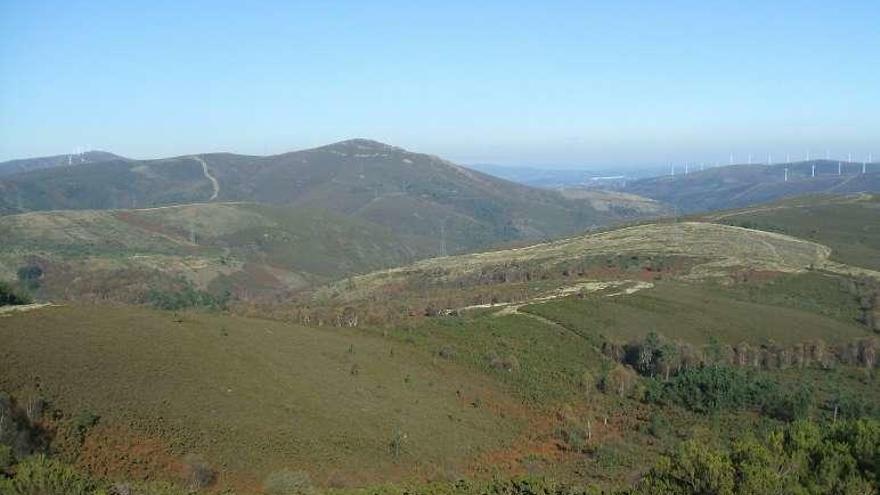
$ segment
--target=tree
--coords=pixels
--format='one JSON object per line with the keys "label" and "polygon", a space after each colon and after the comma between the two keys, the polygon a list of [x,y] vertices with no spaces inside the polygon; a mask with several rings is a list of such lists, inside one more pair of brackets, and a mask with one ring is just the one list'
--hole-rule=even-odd
{"label": "tree", "polygon": [[681,444],[672,455],[663,457],[658,463],[642,480],[637,488],[637,493],[648,494],[690,495],[697,494],[730,495],[734,493],[734,478],[735,472],[730,457],[726,454],[714,449],[710,449],[696,441],[690,440]]}
{"label": "tree", "polygon": [[629,367],[618,364],[608,371],[602,381],[603,389],[606,393],[615,393],[621,398],[626,396],[632,388],[636,380],[636,375]]}

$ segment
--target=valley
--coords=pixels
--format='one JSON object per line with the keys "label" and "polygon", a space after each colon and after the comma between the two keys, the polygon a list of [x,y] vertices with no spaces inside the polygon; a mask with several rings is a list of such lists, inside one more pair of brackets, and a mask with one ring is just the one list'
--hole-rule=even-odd
{"label": "valley", "polygon": [[[122,482],[136,493],[268,493],[278,478],[307,487],[306,493],[517,493],[529,486],[546,486],[555,493],[654,493],[667,474],[664,462],[690,462],[680,457],[694,437],[712,445],[728,445],[743,428],[763,432],[845,419],[873,421],[880,409],[876,353],[880,346],[880,274],[874,261],[880,248],[874,230],[878,198],[872,194],[805,196],[737,209],[674,218],[661,202],[612,191],[568,195],[516,186],[427,157],[423,165],[463,179],[455,185],[421,177],[397,192],[354,193],[342,167],[334,178],[295,179],[311,184],[288,196],[243,195],[234,158],[200,155],[175,162],[190,177],[174,186],[191,192],[193,202],[134,208],[48,209],[0,216],[0,278],[13,303],[0,312],[0,405],[16,421],[12,456],[44,451],[85,483]],[[362,151],[365,167],[379,167],[373,142],[356,141],[297,154],[306,163],[334,156],[351,168],[351,151]],[[443,221],[439,239],[405,217],[440,208],[464,222]],[[483,211],[454,188],[466,188],[495,205]],[[411,155],[391,147],[378,149],[382,159],[409,160]],[[524,229],[545,214],[558,223]],[[69,170],[57,167],[27,173],[68,175]],[[575,233],[576,219],[601,222]],[[507,233],[479,228],[510,222]],[[426,183],[441,189],[421,194]]]}

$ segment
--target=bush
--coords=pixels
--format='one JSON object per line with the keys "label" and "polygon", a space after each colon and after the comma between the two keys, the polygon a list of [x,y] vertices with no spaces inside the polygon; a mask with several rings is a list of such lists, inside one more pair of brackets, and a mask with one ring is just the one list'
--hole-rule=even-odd
{"label": "bush", "polygon": [[15,460],[11,447],[0,443],[0,473],[9,469],[13,465]]}
{"label": "bush", "polygon": [[813,392],[809,387],[803,386],[790,393],[774,394],[767,397],[763,406],[762,412],[767,415],[774,418],[785,421],[793,421],[807,418],[813,406]]}
{"label": "bush", "polygon": [[285,470],[280,470],[272,473],[266,478],[263,484],[263,488],[266,495],[310,495],[316,493],[308,473],[303,471]]}
{"label": "bush", "polygon": [[73,418],[73,427],[81,443],[83,441],[86,434],[91,428],[97,424],[100,418],[98,415],[90,411],[81,411],[78,415]]}
{"label": "bush", "polygon": [[92,495],[98,486],[86,476],[59,462],[48,458],[42,455],[38,455],[24,460],[16,466],[15,475],[8,484],[9,490],[8,495],[53,495],[57,494],[72,495]]}
{"label": "bush", "polygon": [[163,291],[155,289],[151,289],[147,295],[147,299],[150,304],[159,309],[168,310],[179,310],[200,307],[212,309],[224,309],[227,307],[230,297],[229,293],[218,296],[197,289],[188,283],[183,289],[176,291]]}
{"label": "bush", "polygon": [[216,477],[215,473],[209,464],[202,457],[192,454],[190,454],[184,457],[185,474],[187,486],[192,489],[200,489],[208,486],[212,484]]}
{"label": "bush", "polygon": [[13,305],[20,305],[32,303],[32,298],[27,294],[19,290],[16,290],[11,284],[0,281],[0,306]]}

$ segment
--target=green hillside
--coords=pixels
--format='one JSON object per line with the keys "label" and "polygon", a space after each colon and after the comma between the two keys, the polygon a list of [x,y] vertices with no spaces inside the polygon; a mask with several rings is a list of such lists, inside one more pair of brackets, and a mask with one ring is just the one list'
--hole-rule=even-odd
{"label": "green hillside", "polygon": [[[336,475],[336,482],[349,485],[406,477],[405,473],[426,472],[439,468],[462,470],[483,451],[500,448],[510,442],[522,425],[517,408],[492,381],[459,366],[403,344],[354,331],[309,329],[270,321],[216,315],[186,314],[179,317],[170,313],[127,307],[51,307],[0,318],[0,388],[21,397],[36,393],[72,418],[86,411],[101,418],[77,454],[78,464],[112,476],[146,463],[152,478],[173,477],[173,472],[160,472],[161,461],[196,454],[208,459],[224,484],[247,483],[284,468],[304,469],[323,484]],[[398,453],[388,447],[398,434],[407,436]],[[468,401],[478,396],[485,406],[473,408]]]}
{"label": "green hillside", "polygon": [[[810,429],[832,436],[815,440],[809,458],[830,467],[828,455],[850,466],[867,466],[880,404],[877,317],[880,283],[867,269],[855,276],[824,242],[852,233],[855,223],[842,223],[835,235],[808,240],[783,233],[715,223],[731,217],[637,225],[523,247],[406,262],[402,250],[396,266],[332,281],[330,259],[360,259],[365,267],[400,242],[393,231],[319,210],[235,203],[214,203],[138,210],[37,212],[0,218],[21,261],[37,264],[32,253],[64,261],[65,283],[82,292],[84,273],[73,268],[143,262],[134,278],[172,268],[208,289],[247,278],[252,289],[270,271],[282,280],[280,266],[294,266],[302,280],[331,282],[285,298],[233,304],[223,311],[159,311],[138,306],[72,303],[68,306],[18,305],[0,309],[0,388],[0,407],[12,412],[23,435],[0,437],[0,444],[16,445],[14,469],[32,469],[27,453],[43,452],[100,487],[125,479],[126,488],[167,480],[174,487],[142,491],[148,495],[193,492],[273,495],[278,478],[309,489],[297,493],[463,493],[650,494],[676,484],[678,470],[707,463],[692,448],[747,470],[764,438]],[[871,488],[875,479],[869,467],[813,469],[800,464],[788,485],[834,487],[846,480]],[[788,442],[783,444],[800,456],[808,445]],[[862,197],[847,199],[869,210],[872,202]],[[107,290],[111,277],[90,283]],[[323,239],[329,222],[339,231]],[[47,291],[52,277],[36,278]]]}
{"label": "green hillside", "polygon": [[874,195],[837,196],[814,196],[799,198],[713,215],[706,215],[706,219],[730,225],[737,225],[762,230],[784,233],[824,244],[832,248],[831,258],[840,262],[880,271],[880,196]]}
{"label": "green hillside", "polygon": [[246,298],[277,294],[351,274],[405,262],[424,252],[422,247],[401,242],[388,228],[325,211],[302,208],[238,203],[214,203],[136,210],[118,210],[37,212],[0,217],[0,236],[5,240],[0,255],[0,279],[14,280],[22,267],[39,267],[38,293],[46,298],[141,301],[150,289],[175,290],[183,280],[217,295],[229,289],[234,295]]}
{"label": "green hillside", "polygon": [[646,215],[639,209],[594,208],[587,200],[567,199],[557,192],[523,186],[476,172],[433,156],[412,152],[361,138],[303,151],[262,157],[217,153],[157,160],[116,160],[65,167],[56,167],[9,175],[0,179],[0,214],[44,210],[60,210],[138,208],[213,201],[243,201],[323,209],[385,226],[398,235],[432,247],[433,253],[471,250],[506,241],[547,238]]}

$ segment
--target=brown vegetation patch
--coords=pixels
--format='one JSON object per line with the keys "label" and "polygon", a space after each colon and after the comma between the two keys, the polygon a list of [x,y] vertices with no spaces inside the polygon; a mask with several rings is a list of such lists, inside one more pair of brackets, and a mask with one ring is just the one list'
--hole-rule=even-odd
{"label": "brown vegetation patch", "polygon": [[86,434],[76,465],[94,475],[103,478],[128,478],[140,480],[159,479],[181,479],[183,472],[183,466],[173,453],[170,447],[160,439],[139,433],[120,425],[98,425]]}

